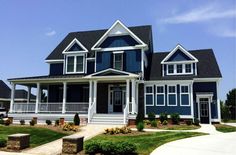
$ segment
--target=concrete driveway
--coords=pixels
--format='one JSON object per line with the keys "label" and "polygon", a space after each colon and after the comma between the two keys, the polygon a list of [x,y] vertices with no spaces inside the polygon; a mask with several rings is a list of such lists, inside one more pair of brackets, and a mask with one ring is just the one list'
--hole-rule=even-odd
{"label": "concrete driveway", "polygon": [[233,133],[223,133],[211,135],[202,136],[190,138],[179,140],[165,144],[159,147],[152,152],[151,155],[182,155],[186,154],[197,155],[236,155],[236,132],[231,132]]}

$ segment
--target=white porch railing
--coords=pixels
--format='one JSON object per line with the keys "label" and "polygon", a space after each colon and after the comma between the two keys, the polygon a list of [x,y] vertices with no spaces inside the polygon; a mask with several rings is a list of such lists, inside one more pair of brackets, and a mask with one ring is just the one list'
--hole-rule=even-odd
{"label": "white porch railing", "polygon": [[124,112],[124,124],[128,123],[127,122],[127,118],[129,113],[129,103],[125,105]]}
{"label": "white porch railing", "polygon": [[38,110],[39,113],[61,113],[62,111],[62,103],[39,103]]}
{"label": "white porch railing", "polygon": [[34,113],[35,111],[35,103],[14,103],[13,106],[13,112],[20,113]]}
{"label": "white porch railing", "polygon": [[75,112],[82,113],[87,113],[88,111],[89,103],[87,102],[79,102],[77,103],[66,103],[66,112],[71,113],[77,113]]}
{"label": "white porch railing", "polygon": [[95,102],[92,102],[92,103],[88,110],[88,122],[89,124],[91,120],[93,116],[93,113],[94,115],[96,109]]}

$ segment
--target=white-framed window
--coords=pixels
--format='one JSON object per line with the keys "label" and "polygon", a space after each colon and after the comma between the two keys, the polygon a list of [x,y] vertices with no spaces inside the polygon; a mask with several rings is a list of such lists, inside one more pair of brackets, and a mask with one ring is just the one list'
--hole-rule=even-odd
{"label": "white-framed window", "polygon": [[145,105],[148,106],[154,106],[154,89],[153,85],[146,85],[145,88]]}
{"label": "white-framed window", "polygon": [[165,86],[163,85],[156,85],[156,106],[165,106]]}
{"label": "white-framed window", "polygon": [[84,73],[85,63],[84,58],[85,60],[85,56],[83,55],[67,55],[66,58],[66,64],[65,69],[66,67],[66,72],[67,74],[80,73]]}
{"label": "white-framed window", "polygon": [[185,64],[185,72],[188,73],[192,73],[192,64]]}
{"label": "white-framed window", "polygon": [[113,52],[113,68],[119,70],[123,70],[123,51],[116,51],[118,52]]}
{"label": "white-framed window", "polygon": [[168,64],[167,67],[167,75],[180,75],[189,74],[193,74],[193,65],[190,63],[186,64],[188,63],[183,63],[185,64]]}
{"label": "white-framed window", "polygon": [[180,85],[180,106],[190,106],[190,94],[189,85]]}
{"label": "white-framed window", "polygon": [[177,66],[177,73],[182,73],[183,71],[183,66],[184,65],[180,64],[175,65]]}
{"label": "white-framed window", "polygon": [[177,106],[177,89],[176,85],[168,85],[167,88],[168,97],[167,98],[167,105],[170,106]]}
{"label": "white-framed window", "polygon": [[168,74],[173,74],[174,72],[174,65],[168,65],[167,69],[168,67]]}

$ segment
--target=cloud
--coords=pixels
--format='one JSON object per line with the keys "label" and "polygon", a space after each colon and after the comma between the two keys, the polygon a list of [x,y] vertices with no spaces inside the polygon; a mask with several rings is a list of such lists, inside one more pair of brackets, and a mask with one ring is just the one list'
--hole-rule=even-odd
{"label": "cloud", "polygon": [[211,5],[212,6],[207,6],[199,8],[194,9],[187,12],[172,16],[173,17],[168,17],[162,20],[164,23],[171,24],[191,23],[202,22],[218,19],[235,18],[236,18],[236,9],[227,9],[219,10],[217,6]]}
{"label": "cloud", "polygon": [[51,30],[51,31],[45,33],[46,36],[53,36],[57,33],[56,32],[55,30]]}
{"label": "cloud", "polygon": [[214,35],[220,37],[235,38],[236,38],[236,28],[232,27],[224,26],[216,26],[213,28],[212,26],[209,30],[209,32]]}

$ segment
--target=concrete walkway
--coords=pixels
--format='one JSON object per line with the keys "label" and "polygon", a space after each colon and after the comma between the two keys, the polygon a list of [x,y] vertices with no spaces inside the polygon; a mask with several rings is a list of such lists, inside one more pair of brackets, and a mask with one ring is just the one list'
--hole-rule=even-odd
{"label": "concrete walkway", "polygon": [[163,145],[154,150],[151,154],[152,155],[173,155],[171,154],[180,155],[188,154],[195,155],[206,155],[204,154],[211,155],[235,155],[236,153],[236,148],[235,150],[236,144],[236,132],[232,132],[234,133],[224,133],[208,135],[184,139],[171,142]]}
{"label": "concrete walkway", "polygon": [[236,127],[236,123],[224,123],[224,124]]}

